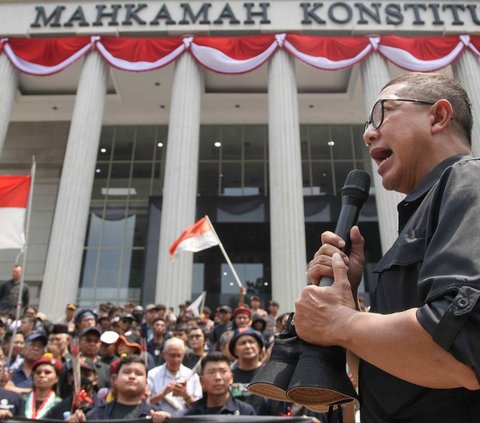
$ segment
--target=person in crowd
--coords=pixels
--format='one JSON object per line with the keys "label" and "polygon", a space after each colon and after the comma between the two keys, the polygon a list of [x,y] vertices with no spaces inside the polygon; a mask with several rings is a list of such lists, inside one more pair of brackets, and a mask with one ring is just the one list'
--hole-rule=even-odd
{"label": "person in crowd", "polygon": [[212,415],[216,414],[237,415],[256,415],[255,411],[251,405],[237,399],[233,397],[230,390],[233,383],[233,374],[230,368],[230,360],[220,352],[211,352],[202,358],[201,367],[201,374],[200,379],[203,391],[203,397],[192,404],[191,408],[187,410],[186,415]]}
{"label": "person in crowd", "polygon": [[275,334],[273,335],[277,335],[281,333],[285,330],[290,313],[286,312],[278,316],[276,320]]}
{"label": "person in crowd", "polygon": [[37,309],[35,306],[28,304],[30,305],[25,306],[22,311],[21,316],[29,316],[35,318],[37,317],[38,310]]}
{"label": "person in crowd", "polygon": [[21,316],[20,325],[18,331],[22,333],[24,336],[24,338],[27,338],[30,334],[34,332],[35,328],[35,317],[30,315],[26,315],[22,317]]}
{"label": "person in crowd", "polygon": [[257,315],[264,317],[265,317],[269,314],[265,310],[261,308],[262,302],[261,298],[253,294],[250,298],[250,307],[252,312],[252,316]]}
{"label": "person in crowd", "polygon": [[177,323],[174,327],[172,332],[172,336],[183,340],[186,346],[188,340],[187,335],[188,329],[186,324],[177,322]]}
{"label": "person in crowd", "polygon": [[112,331],[106,331],[101,334],[100,339],[101,344],[99,353],[100,357],[100,361],[110,366],[113,361],[118,358],[116,351],[116,343],[119,337],[119,333]]}
{"label": "person in crowd", "polygon": [[55,324],[53,327],[51,332],[48,337],[47,350],[49,352],[56,358],[61,360],[64,365],[65,360],[70,353],[69,350],[69,344],[71,340],[71,336],[69,333],[68,326],[64,324]]}
{"label": "person in crowd", "polygon": [[[7,318],[13,318],[16,313],[16,306],[19,299],[19,293],[23,269],[19,264],[15,264],[12,268],[11,273],[11,279],[5,282],[0,285],[0,316],[3,316]],[[21,298],[21,308],[26,307],[29,303],[30,297],[29,288],[24,283]]]}
{"label": "person in crowd", "polygon": [[143,320],[144,314],[144,310],[143,306],[139,305],[136,305],[133,310],[132,313],[133,316],[135,320],[135,323],[139,326],[141,326]]}
{"label": "person in crowd", "polygon": [[156,367],[164,363],[164,361],[162,353],[165,342],[168,338],[166,328],[165,319],[158,317],[153,320],[152,326],[153,336],[151,340],[147,342],[147,350],[152,356]]}
{"label": "person in crowd", "polygon": [[266,327],[264,333],[265,338],[270,339],[275,333],[276,320],[279,315],[279,303],[276,301],[272,300],[270,301],[269,302],[268,311],[268,315],[265,317],[266,321]]}
{"label": "person in crowd", "polygon": [[201,327],[207,337],[209,335],[214,326],[214,322],[211,318],[212,313],[210,308],[206,306],[204,306],[199,321],[199,326]]}
{"label": "person in crowd", "polygon": [[230,363],[232,363],[236,361],[236,357],[231,354],[229,347],[230,340],[232,339],[234,332],[233,330],[228,330],[224,332],[223,332],[219,339],[218,346],[219,351],[229,359]]}
{"label": "person in crowd", "polygon": [[34,363],[41,359],[43,357],[48,340],[45,334],[37,332],[35,332],[25,339],[25,344],[23,350],[23,357],[24,359],[22,365],[15,371],[13,373],[11,377],[11,381],[16,388],[22,388],[15,391],[17,392],[22,393],[28,392],[33,385],[33,379],[32,375]]}
{"label": "person in crowd", "polygon": [[230,353],[238,360],[232,365],[232,370],[234,378],[232,389],[233,396],[252,405],[259,415],[265,413],[266,405],[266,400],[247,391],[247,386],[262,366],[261,357],[261,353],[264,347],[263,340],[261,334],[249,327],[245,327],[235,330],[229,344]]}
{"label": "person in crowd", "polygon": [[263,341],[264,344],[267,349],[270,344],[270,336],[268,336],[265,332],[267,324],[266,318],[258,315],[255,315],[252,320],[251,325],[252,329],[253,329],[261,334]]}
{"label": "person in crowd", "polygon": [[100,348],[100,331],[95,327],[85,327],[79,334],[79,339],[78,343],[80,355],[81,357],[85,357],[91,359],[95,366],[96,372],[98,379],[98,388],[109,387],[110,380],[109,369],[108,365],[101,361],[99,354]]}
{"label": "person in crowd", "polygon": [[134,333],[130,332],[124,335],[120,335],[116,343],[116,355],[119,357],[134,355],[138,355],[143,357],[147,364],[147,371],[155,367],[155,363],[153,358],[148,352],[143,350],[140,337]]}
{"label": "person in crowd", "polygon": [[119,330],[120,328],[119,334],[124,334],[132,330],[134,325],[135,320],[132,314],[131,313],[127,313],[120,316],[119,325]]}
{"label": "person in crowd", "polygon": [[111,330],[111,321],[107,313],[103,313],[101,314],[100,314],[97,320],[97,325],[102,333],[107,331]]}
{"label": "person in crowd", "polygon": [[244,327],[249,327],[251,324],[252,311],[247,307],[246,306],[243,306],[235,308],[232,314],[233,325],[233,329],[236,329]]}
{"label": "person in crowd", "polygon": [[231,319],[232,311],[230,307],[226,305],[223,305],[219,307],[218,306],[217,311],[218,323],[214,327],[211,332],[210,341],[210,348],[213,352],[213,350],[218,350],[218,342],[220,337],[224,331],[232,329],[232,325]]}
{"label": "person in crowd", "polygon": [[163,304],[156,304],[157,311],[158,317],[160,317],[166,320],[167,314],[167,307]]}
{"label": "person in crowd", "polygon": [[[3,338],[3,351],[8,355],[10,350],[11,342],[13,342],[13,347],[11,357],[9,362],[5,362],[5,368],[11,372],[15,371],[20,367],[23,362],[23,358],[22,354],[25,342],[25,338],[21,332],[16,332],[14,336],[12,331],[7,331]],[[11,340],[13,336],[13,341]]]}
{"label": "person in crowd", "polygon": [[75,333],[77,334],[81,333],[84,329],[96,326],[96,322],[97,316],[92,309],[80,309],[75,316]]}
{"label": "person in crowd", "polygon": [[96,395],[97,382],[96,369],[94,363],[89,359],[82,357],[79,359],[80,371],[80,388],[79,392],[75,392],[74,385],[73,366],[71,361],[66,369],[71,393],[66,396],[49,410],[45,417],[47,419],[63,420],[78,409],[82,410],[85,413],[95,405],[100,403]]}
{"label": "person in crowd", "polygon": [[[478,187],[480,160],[471,156],[471,133],[473,124],[471,104],[466,92],[457,82],[440,74],[413,73],[400,76],[388,83],[381,91],[372,109],[363,137],[384,187],[407,195],[398,206],[399,236],[390,249],[376,265],[375,292],[369,313],[358,311],[356,298],[365,260],[363,236],[356,225],[350,231],[351,251],[348,257],[341,251],[346,241],[330,231],[321,234],[322,245],[309,265],[307,276],[312,285],[306,286],[296,303],[295,328],[300,338],[310,343],[320,345],[339,345],[360,358],[359,387],[361,398],[361,420],[369,422],[417,422],[436,421],[444,423],[475,420],[480,413],[480,350],[479,335],[480,262],[476,245],[480,235],[480,191]],[[333,285],[321,288],[317,286],[323,276],[333,277]]]}
{"label": "person in crowd", "polygon": [[206,353],[206,339],[205,335],[203,331],[200,327],[193,327],[188,331],[187,338],[187,344],[188,348],[183,361],[183,364],[190,369],[194,369],[199,362]]}
{"label": "person in crowd", "polygon": [[161,410],[167,411],[173,416],[182,416],[190,405],[202,396],[202,390],[198,375],[182,364],[185,353],[185,345],[184,341],[178,338],[172,337],[166,341],[163,353],[165,363],[149,371],[148,376],[148,383],[151,393],[150,402],[153,404],[158,404]]}
{"label": "person in crowd", "polygon": [[50,353],[45,353],[44,356],[35,362],[32,367],[33,381],[32,391],[27,396],[25,400],[25,408],[24,413],[26,418],[34,420],[40,420],[44,418],[48,412],[60,399],[56,394],[56,387],[59,376],[62,370],[62,366],[60,360],[55,359]]}
{"label": "person in crowd", "polygon": [[20,416],[24,414],[24,403],[20,394],[4,388],[5,383],[9,378],[8,369],[6,369],[4,365],[6,359],[4,351],[0,347],[0,420],[10,418],[14,416]]}
{"label": "person in crowd", "polygon": [[159,317],[159,310],[156,304],[149,304],[145,307],[144,320],[141,326],[142,332],[142,337],[146,339],[148,344],[153,338],[153,323],[156,318]]}
{"label": "person in crowd", "polygon": [[69,333],[73,334],[75,330],[75,313],[77,308],[75,304],[70,303],[66,305],[65,312],[65,316],[56,323],[60,324],[67,325]]}
{"label": "person in crowd", "polygon": [[118,364],[118,372],[112,376],[115,393],[115,400],[94,406],[86,415],[82,410],[76,410],[74,414],[68,418],[67,422],[74,423],[92,420],[115,420],[120,419],[127,420],[134,420],[142,418],[151,418],[154,423],[159,423],[163,422],[170,417],[169,413],[162,411],[158,411],[144,399],[147,386],[147,370],[143,360],[140,356],[133,355],[120,360]]}

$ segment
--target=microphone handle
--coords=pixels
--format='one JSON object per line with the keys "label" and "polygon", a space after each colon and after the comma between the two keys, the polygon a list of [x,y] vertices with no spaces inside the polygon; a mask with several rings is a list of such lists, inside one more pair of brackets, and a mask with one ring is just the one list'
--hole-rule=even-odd
{"label": "microphone handle", "polygon": [[[357,223],[360,210],[360,208],[358,205],[348,204],[343,204],[340,213],[335,230],[335,233],[341,237],[345,242],[346,244],[343,250],[347,255],[350,253],[351,243],[349,234],[352,227]],[[320,279],[319,286],[331,286],[333,283],[333,278],[325,276]]]}

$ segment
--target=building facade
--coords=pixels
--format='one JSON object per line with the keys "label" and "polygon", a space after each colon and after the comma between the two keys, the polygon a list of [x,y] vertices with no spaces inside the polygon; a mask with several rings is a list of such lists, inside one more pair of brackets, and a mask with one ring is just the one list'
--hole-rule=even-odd
{"label": "building facade", "polygon": [[[466,87],[478,112],[480,2],[415,1],[339,2],[298,2],[190,1],[102,2],[69,0],[61,2],[0,1],[0,28],[3,46],[0,52],[0,171],[4,174],[29,172],[33,155],[37,164],[25,276],[41,309],[53,317],[61,315],[65,304],[97,305],[102,302],[160,302],[174,307],[206,290],[208,305],[237,301],[238,287],[218,247],[198,253],[183,253],[172,260],[167,249],[183,230],[204,214],[209,216],[235,268],[249,292],[279,301],[283,311],[293,310],[295,300],[305,283],[305,268],[320,244],[321,231],[334,229],[341,201],[341,188],[350,169],[366,169],[373,177],[371,195],[358,221],[366,239],[367,265],[362,290],[375,289],[369,272],[396,235],[396,205],[402,196],[384,191],[362,141],[363,123],[381,87],[392,77],[407,70],[426,71],[439,70],[459,80]],[[19,251],[2,250],[0,268],[6,279]],[[480,141],[476,124],[472,141],[476,152]]]}

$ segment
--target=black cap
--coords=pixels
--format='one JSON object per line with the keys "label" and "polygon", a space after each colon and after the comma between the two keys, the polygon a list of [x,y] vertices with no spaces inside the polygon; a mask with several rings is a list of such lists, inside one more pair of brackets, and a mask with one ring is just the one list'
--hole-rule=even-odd
{"label": "black cap", "polygon": [[40,341],[46,346],[48,342],[48,338],[47,337],[44,333],[40,332],[33,332],[25,339],[25,343],[28,343],[39,340]]}
{"label": "black cap", "polygon": [[81,338],[91,333],[98,335],[99,338],[101,335],[101,333],[99,329],[95,327],[89,327],[84,329],[79,333],[79,338]]}
{"label": "black cap", "polygon": [[97,315],[90,309],[82,309],[76,314],[75,318],[75,322],[78,323],[84,318],[89,316],[93,316],[96,320],[97,319]]}
{"label": "black cap", "polygon": [[67,334],[69,333],[68,328],[68,326],[64,324],[55,324],[52,329],[51,334]]}

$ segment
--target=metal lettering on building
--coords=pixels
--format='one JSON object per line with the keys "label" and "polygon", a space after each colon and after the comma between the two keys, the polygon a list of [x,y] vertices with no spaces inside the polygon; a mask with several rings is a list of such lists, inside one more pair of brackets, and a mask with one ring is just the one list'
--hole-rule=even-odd
{"label": "metal lettering on building", "polygon": [[416,27],[420,29],[427,27],[440,30],[444,27],[457,28],[480,25],[480,6],[479,2],[390,2],[358,2],[336,1],[314,2],[212,2],[165,2],[81,4],[62,4],[34,6],[34,15],[30,28],[66,28],[131,27],[167,30],[188,27],[192,25],[208,26],[212,30],[219,28],[231,30],[253,27],[265,28],[283,24],[274,20],[282,15],[295,20],[294,24],[300,28],[311,29],[327,29],[331,27],[380,28],[399,28],[405,26]]}

